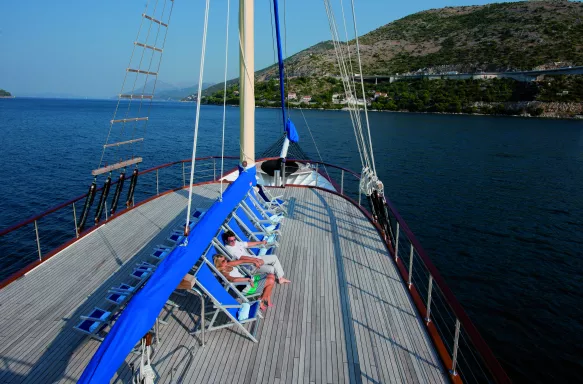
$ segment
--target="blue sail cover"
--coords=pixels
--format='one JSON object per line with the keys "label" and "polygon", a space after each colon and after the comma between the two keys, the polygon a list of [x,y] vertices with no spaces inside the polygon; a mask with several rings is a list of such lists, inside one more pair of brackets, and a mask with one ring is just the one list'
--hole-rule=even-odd
{"label": "blue sail cover", "polygon": [[174,249],[160,264],[154,273],[141,290],[136,293],[122,313],[94,355],[80,378],[78,383],[109,383],[114,374],[139,340],[152,328],[164,305],[182,279],[199,259],[209,245],[219,228],[256,182],[256,171],[253,167],[241,173],[236,181],[225,190],[222,201],[216,201],[191,232],[187,241]]}
{"label": "blue sail cover", "polygon": [[282,54],[281,40],[280,31],[279,18],[278,5],[277,0],[273,0],[274,8],[274,15],[276,32],[278,55],[278,64],[280,84],[280,95],[282,111],[282,115],[284,127],[286,135],[290,142],[297,143],[299,140],[299,136],[295,127],[292,121],[286,117],[285,100],[284,75],[284,66]]}
{"label": "blue sail cover", "polygon": [[293,143],[297,143],[299,140],[299,135],[293,123],[290,119],[288,119],[286,125],[286,134],[288,139]]}

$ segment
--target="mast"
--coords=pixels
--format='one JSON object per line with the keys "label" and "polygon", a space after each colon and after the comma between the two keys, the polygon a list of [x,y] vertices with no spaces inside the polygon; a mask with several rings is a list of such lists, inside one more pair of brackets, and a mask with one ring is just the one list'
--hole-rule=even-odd
{"label": "mast", "polygon": [[255,146],[254,137],[255,115],[254,84],[254,0],[240,0],[239,13],[240,55],[240,118],[240,160],[242,165],[246,164],[245,168],[254,166],[255,160]]}
{"label": "mast", "polygon": [[[283,54],[282,53],[279,19],[278,3],[277,0],[273,0],[274,14],[276,35],[277,43],[278,61],[278,65],[280,84],[280,97],[282,110],[283,128],[285,132],[287,119],[285,105],[285,95],[284,72]],[[280,155],[281,160],[283,164],[287,155],[288,149],[290,141],[286,134]],[[282,167],[282,174],[284,172]]]}

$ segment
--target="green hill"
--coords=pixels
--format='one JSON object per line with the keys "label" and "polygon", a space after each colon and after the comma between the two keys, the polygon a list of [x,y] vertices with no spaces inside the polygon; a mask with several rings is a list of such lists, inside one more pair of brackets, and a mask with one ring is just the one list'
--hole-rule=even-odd
{"label": "green hill", "polygon": [[[449,7],[420,12],[390,23],[360,37],[361,56],[364,74],[387,74],[404,73],[421,69],[434,69],[438,71],[456,70],[460,72],[522,70],[527,70],[557,62],[579,65],[583,64],[583,3],[563,0],[549,0],[491,4],[482,6]],[[336,56],[331,42],[322,42],[286,59],[287,73],[293,76],[338,75]],[[273,66],[256,73],[259,80],[275,76],[277,68]],[[348,43],[354,49],[355,40]]]}
{"label": "green hill", "polygon": [[0,97],[10,97],[11,95],[11,93],[7,91],[3,90],[5,89],[0,89]]}
{"label": "green hill", "polygon": [[[583,65],[583,3],[564,0],[529,1],[432,9],[411,15],[383,26],[359,38],[364,75],[383,75],[421,72],[429,74],[457,71],[461,73],[487,71],[492,72],[539,69]],[[504,109],[510,113],[523,113],[525,109],[483,103],[518,103],[522,102],[549,103],[580,103],[583,99],[578,87],[583,83],[581,76],[547,78],[544,83],[523,84],[510,80],[431,81],[409,81],[402,84],[366,84],[367,99],[373,97],[375,92],[389,92],[386,100],[375,100],[373,108],[395,110],[498,113]],[[288,57],[285,61],[287,75],[286,92],[296,92],[298,97],[311,95],[312,103],[303,107],[334,108],[331,101],[333,93],[343,94],[342,84],[336,78],[339,74],[332,42],[323,42]],[[277,65],[273,65],[256,72],[256,105],[279,105]],[[217,84],[205,91],[206,103],[222,103],[223,84]],[[237,88],[238,81],[234,79],[228,82],[228,103],[238,104]],[[355,41],[350,41],[349,45],[354,59]],[[536,104],[536,115],[546,108]],[[568,114],[572,116],[582,113],[575,108]]]}

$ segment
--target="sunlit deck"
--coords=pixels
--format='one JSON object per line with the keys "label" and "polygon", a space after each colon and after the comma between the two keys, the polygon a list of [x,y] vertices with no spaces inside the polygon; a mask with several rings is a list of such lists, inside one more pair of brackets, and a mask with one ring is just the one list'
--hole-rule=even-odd
{"label": "sunlit deck", "polygon": [[[316,189],[287,187],[284,191],[289,202],[289,215],[284,222],[279,256],[293,284],[275,287],[273,299],[275,306],[267,311],[258,331],[259,344],[253,343],[233,328],[207,333],[205,347],[199,346],[199,340],[188,333],[198,319],[200,303],[197,295],[171,296],[180,308],[165,307],[160,317],[169,322],[160,328],[161,341],[153,358],[153,365],[162,383],[177,382],[199,383],[258,382],[266,383],[409,382],[447,382],[448,378],[402,281],[375,229],[358,209],[342,197]],[[88,313],[95,306],[106,306],[104,298],[108,289],[121,282],[130,281],[129,274],[136,263],[147,258],[153,247],[164,242],[164,238],[183,221],[187,200],[185,190],[162,196],[130,211],[94,231],[23,277],[0,291],[0,382],[76,382],[100,343],[73,330],[81,315]],[[218,184],[196,186],[193,207],[209,207],[217,197]],[[130,382],[130,362],[139,366],[139,355],[129,355],[112,382]]]}

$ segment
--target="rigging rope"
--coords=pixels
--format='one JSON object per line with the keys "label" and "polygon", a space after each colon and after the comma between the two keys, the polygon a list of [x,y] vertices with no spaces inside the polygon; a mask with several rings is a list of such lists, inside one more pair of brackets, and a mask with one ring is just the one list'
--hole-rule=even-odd
{"label": "rigging rope", "polygon": [[[353,76],[352,61],[343,4],[341,0],[342,17],[345,30],[346,42],[346,47],[349,64],[347,66],[343,45],[340,41],[338,33],[338,29],[330,0],[324,0],[327,15],[333,44],[339,67],[341,80],[345,91],[345,95],[353,126],[363,169],[363,176],[366,176],[367,181],[366,185],[372,186],[377,185],[382,189],[382,184],[377,183],[376,169],[372,144],[365,89],[362,74],[362,64],[360,54],[360,50],[354,5],[354,0],[351,0],[354,32],[355,34],[356,50],[360,80],[360,89],[362,96],[363,107],[366,127],[364,128],[360,112],[356,82],[349,79]],[[347,71],[349,66],[350,72]]]}
{"label": "rigging rope", "polygon": [[208,19],[210,4],[210,0],[206,0],[203,35],[201,58],[199,74],[196,115],[194,133],[192,157],[191,163],[190,182],[189,189],[188,204],[186,216],[185,235],[189,233],[190,216],[192,201],[192,191],[193,187],[195,163],[197,144],[200,115],[200,106],[204,69],[205,56],[208,25]]}
{"label": "rigging rope", "polygon": [[348,101],[348,108],[351,118],[353,127],[355,132],[355,136],[361,157],[361,163],[363,168],[368,167],[370,161],[366,149],[360,121],[360,116],[358,110],[357,99],[355,96],[350,84],[343,52],[342,48],[338,42],[339,40],[337,28],[333,12],[329,0],[324,0],[329,21],[329,25],[332,36],[332,39],[339,66],[342,81],[345,92],[345,96]]}
{"label": "rigging rope", "polygon": [[322,157],[315,141],[308,123],[303,112],[303,110],[301,107],[299,108],[309,133],[311,137],[317,152],[319,159],[323,166],[325,171],[329,178],[330,178],[330,176],[325,165],[324,164]]}
{"label": "rigging rope", "polygon": [[227,80],[228,58],[228,49],[229,33],[230,11],[230,0],[227,0],[227,12],[226,33],[225,56],[224,86],[223,114],[222,127],[222,136],[221,159],[221,169],[220,176],[221,174],[220,183],[220,195],[219,200],[222,201],[223,189],[223,178],[222,176],[224,172],[224,145],[225,137],[226,115],[226,98]]}
{"label": "rigging rope", "polygon": [[367,108],[367,102],[366,104],[364,85],[362,70],[359,42],[354,4],[354,0],[351,0],[353,21],[356,43],[356,50],[358,59],[361,88],[363,96],[364,101],[364,108],[366,123],[367,130],[369,142],[369,148],[372,162],[372,166],[373,172],[376,176],[376,167],[374,161],[374,156],[371,137],[370,131],[370,127]]}

